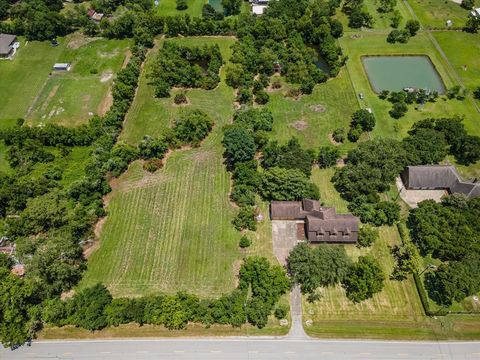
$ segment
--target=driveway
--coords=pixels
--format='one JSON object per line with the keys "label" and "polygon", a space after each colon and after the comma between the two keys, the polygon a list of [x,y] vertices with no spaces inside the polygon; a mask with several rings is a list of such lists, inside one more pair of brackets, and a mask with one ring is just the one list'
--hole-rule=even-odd
{"label": "driveway", "polygon": [[289,253],[298,242],[297,237],[297,221],[291,221],[274,220],[272,223],[272,231],[273,249],[274,253],[281,265],[286,265],[286,259]]}

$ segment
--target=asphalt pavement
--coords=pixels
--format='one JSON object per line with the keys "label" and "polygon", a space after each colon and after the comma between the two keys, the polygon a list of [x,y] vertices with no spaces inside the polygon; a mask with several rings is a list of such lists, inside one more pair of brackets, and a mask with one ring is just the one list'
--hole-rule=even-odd
{"label": "asphalt pavement", "polygon": [[238,360],[246,360],[265,359],[269,360],[296,359],[314,360],[323,359],[331,360],[338,359],[403,359],[440,360],[451,359],[455,360],[472,359],[480,360],[480,342],[419,342],[377,341],[306,340],[263,338],[228,338],[222,339],[209,339],[114,340],[82,341],[48,341],[34,342],[30,347],[24,346],[14,351],[7,349],[0,350],[0,359],[113,359],[117,360],[124,359],[134,360],[171,359],[215,360],[219,359]]}

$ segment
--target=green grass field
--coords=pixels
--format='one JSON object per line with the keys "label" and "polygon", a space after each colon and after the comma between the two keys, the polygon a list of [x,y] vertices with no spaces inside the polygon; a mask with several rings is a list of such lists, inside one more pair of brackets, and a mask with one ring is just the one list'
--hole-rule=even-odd
{"label": "green grass field", "polygon": [[[192,108],[199,108],[209,113],[215,119],[215,127],[209,136],[199,148],[176,151],[169,156],[165,167],[152,176],[144,172],[139,162],[134,163],[127,172],[113,183],[114,190],[108,205],[108,215],[103,229],[99,249],[91,256],[82,285],[88,285],[100,281],[108,285],[114,295],[138,295],[160,291],[175,292],[182,289],[203,296],[215,296],[229,291],[235,287],[234,277],[243,254],[238,247],[239,234],[231,223],[236,210],[229,202],[230,179],[223,164],[221,137],[222,126],[228,122],[233,113],[233,90],[222,83],[213,91],[191,90],[186,92]],[[183,108],[173,105],[173,99],[154,99],[146,77],[154,52],[152,52],[143,71],[137,98],[128,116],[122,140],[132,143],[138,142],[145,134],[158,135]],[[203,43],[218,43],[226,60],[229,56],[229,46],[235,41],[229,38],[205,39],[186,38],[176,40],[185,45],[197,45]],[[260,253],[268,254],[271,250],[255,241]]]}
{"label": "green grass field", "polygon": [[83,41],[75,35],[69,38],[69,43],[59,57],[57,61],[72,63],[72,70],[68,72],[53,72],[46,82],[37,99],[33,103],[27,118],[31,124],[35,124],[53,122],[71,126],[75,126],[85,122],[94,114],[103,115],[108,109],[111,103],[105,98],[115,74],[121,67],[124,61],[129,44],[129,40],[108,40],[102,39],[89,42],[76,49],[72,48],[73,41]]}
{"label": "green grass field", "polygon": [[[19,118],[26,118],[29,124],[34,125],[51,122],[74,126],[86,121],[94,114],[105,112],[110,107],[106,95],[115,74],[121,68],[130,40],[113,40],[99,39],[91,41],[76,33],[68,37],[59,39],[60,45],[56,47],[52,47],[49,42],[27,42],[21,41],[21,46],[13,60],[0,62],[0,119]],[[52,72],[52,65],[57,62],[66,62],[72,64],[72,70],[68,72]]]}
{"label": "green grass field", "polygon": [[468,17],[469,11],[463,8],[458,4],[451,0],[407,0],[421,23],[427,28],[434,29],[442,29],[447,28],[446,21],[449,20],[453,21],[452,27],[460,28],[464,26]]}
{"label": "green grass field", "polygon": [[47,42],[30,42],[26,43],[22,40],[21,45],[14,57],[14,60],[10,61],[5,60],[0,61],[0,119],[6,119],[24,117],[27,113],[30,106],[42,89],[54,63],[57,61],[64,48],[64,39],[58,39],[63,44],[54,48]]}
{"label": "green grass field", "polygon": [[182,14],[187,14],[193,17],[201,17],[202,8],[204,4],[209,2],[206,0],[187,0],[188,9],[180,11],[176,9],[176,0],[159,0],[159,4],[157,8],[157,13],[163,16],[172,16]]}
{"label": "green grass field", "polygon": [[[330,144],[329,135],[337,128],[342,127],[348,129],[352,113],[358,109],[358,103],[355,98],[355,94],[347,72],[344,68],[337,77],[322,84],[317,85],[311,95],[303,96],[296,100],[284,96],[290,86],[286,83],[281,89],[270,92],[270,100],[266,107],[271,110],[274,117],[274,123],[272,136],[281,142],[285,142],[293,136],[299,138],[300,142],[306,146],[317,149],[321,146]],[[347,143],[342,148],[351,148],[353,144]]]}

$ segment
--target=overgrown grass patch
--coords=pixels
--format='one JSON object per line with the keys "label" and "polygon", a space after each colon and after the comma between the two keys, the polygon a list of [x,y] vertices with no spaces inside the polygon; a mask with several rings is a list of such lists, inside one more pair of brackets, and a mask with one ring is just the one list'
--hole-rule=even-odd
{"label": "overgrown grass patch", "polygon": [[[171,293],[183,290],[205,297],[212,297],[231,291],[235,286],[235,274],[239,271],[241,259],[246,254],[237,247],[241,234],[235,230],[231,222],[237,210],[229,201],[230,177],[223,163],[222,126],[229,122],[233,114],[233,90],[222,81],[213,91],[197,90],[187,90],[187,96],[191,104],[186,107],[200,109],[208,113],[215,120],[215,127],[199,148],[174,151],[169,155],[165,167],[153,174],[145,173],[139,160],[132,164],[127,172],[111,183],[114,189],[108,200],[108,216],[103,228],[99,248],[91,257],[81,286],[87,286],[100,281],[107,285],[115,296],[137,296],[161,291]],[[173,104],[173,98],[155,99],[147,78],[150,62],[155,53],[155,49],[150,54],[143,72],[137,96],[129,114],[121,140],[135,145],[145,135],[159,136],[162,132],[184,108]],[[185,38],[177,40],[182,45],[219,44],[224,59],[228,59],[233,38]],[[254,234],[246,234],[252,237],[254,254],[271,256],[271,242],[266,245]],[[259,226],[267,233],[268,220]],[[223,69],[220,77],[224,79]]]}

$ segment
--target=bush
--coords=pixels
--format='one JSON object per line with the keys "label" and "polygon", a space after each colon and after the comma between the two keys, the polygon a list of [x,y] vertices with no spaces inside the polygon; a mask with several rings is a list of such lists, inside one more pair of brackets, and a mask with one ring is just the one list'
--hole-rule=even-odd
{"label": "bush", "polygon": [[334,141],[338,143],[343,143],[345,139],[345,129],[343,128],[338,128],[336,129],[335,129],[332,135]]}
{"label": "bush", "polygon": [[242,184],[235,184],[232,191],[231,196],[231,200],[240,206],[251,206],[255,205],[255,193],[252,187]]}
{"label": "bush", "polygon": [[267,92],[263,90],[259,90],[255,95],[255,102],[258,104],[263,105],[269,102],[269,96]]}
{"label": "bush", "polygon": [[236,229],[240,231],[245,229],[250,230],[255,232],[257,225],[255,218],[256,213],[254,208],[250,206],[246,206],[241,208],[240,209],[233,221],[233,224]]}
{"label": "bush", "polygon": [[239,243],[239,247],[243,249],[249,247],[251,244],[251,240],[246,236],[242,236],[240,239]]}
{"label": "bush", "polygon": [[247,88],[242,88],[240,89],[239,90],[236,99],[236,101],[240,103],[241,104],[249,104],[252,102],[253,96],[251,91]]}
{"label": "bush", "polygon": [[183,92],[179,92],[181,93],[177,93],[174,98],[174,103],[178,105],[181,104],[186,104],[188,101],[185,93]]}
{"label": "bush", "polygon": [[477,86],[473,92],[473,97],[478,100],[480,100],[480,86],[478,86],[478,88]]}
{"label": "bush", "polygon": [[274,312],[274,316],[279,320],[285,319],[287,315],[288,311],[286,307],[277,307]]}
{"label": "bush", "polygon": [[413,20],[411,19],[407,21],[405,26],[405,30],[407,30],[412,37],[415,36],[420,28],[420,24],[418,20]]}
{"label": "bush", "polygon": [[176,0],[176,10],[186,10],[188,7],[187,1],[185,0]]}
{"label": "bush", "polygon": [[144,170],[149,172],[152,173],[156,172],[159,169],[163,167],[163,163],[162,159],[154,158],[152,158],[143,163],[143,168]]}

